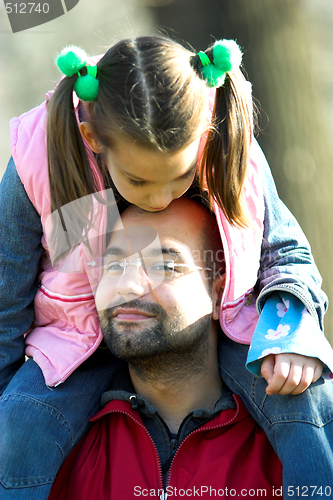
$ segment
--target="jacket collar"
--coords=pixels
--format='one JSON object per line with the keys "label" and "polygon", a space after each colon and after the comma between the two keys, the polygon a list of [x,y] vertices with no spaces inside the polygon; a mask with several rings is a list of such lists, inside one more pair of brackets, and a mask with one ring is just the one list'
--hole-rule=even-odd
{"label": "jacket collar", "polygon": [[[157,412],[156,408],[149,403],[145,398],[135,393],[135,391],[130,376],[127,363],[124,363],[118,371],[111,386],[110,390],[102,395],[101,404],[104,407],[110,402],[115,400],[130,403],[133,410],[138,410],[143,417],[153,417]],[[222,410],[231,409],[236,409],[237,406],[232,393],[228,387],[223,383],[222,395],[218,401],[216,402],[214,410],[210,410],[203,408],[196,409],[192,413],[192,417],[199,420],[208,420],[212,418]]]}

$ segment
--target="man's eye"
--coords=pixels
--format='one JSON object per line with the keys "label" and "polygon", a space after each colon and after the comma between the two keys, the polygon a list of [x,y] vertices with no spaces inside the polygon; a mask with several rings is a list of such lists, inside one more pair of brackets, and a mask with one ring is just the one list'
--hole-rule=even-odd
{"label": "man's eye", "polygon": [[167,277],[173,274],[173,263],[171,262],[163,261],[159,261],[153,263],[149,265],[149,269],[148,272],[155,274],[159,274]]}
{"label": "man's eye", "polygon": [[103,265],[105,271],[112,274],[113,273],[115,274],[123,272],[124,266],[121,261],[112,261],[114,262],[110,262]]}
{"label": "man's eye", "polygon": [[157,262],[156,262],[150,265],[151,268],[157,270],[163,271],[167,271],[173,268],[172,263],[165,262],[161,261]]}

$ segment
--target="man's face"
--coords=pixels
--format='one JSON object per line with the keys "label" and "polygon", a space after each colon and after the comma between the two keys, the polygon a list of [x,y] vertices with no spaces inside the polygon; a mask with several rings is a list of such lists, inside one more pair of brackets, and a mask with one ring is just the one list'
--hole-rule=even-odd
{"label": "man's face", "polygon": [[[205,266],[200,258],[202,208],[192,202],[177,200],[165,211],[153,214],[147,212],[137,213],[136,209],[127,211],[123,214],[122,221],[125,231],[113,231],[105,257],[109,270],[105,270],[96,294],[96,304],[105,341],[114,355],[128,361],[149,356],[171,353],[185,353],[192,350],[208,336],[213,308],[213,302],[204,271],[197,268]],[[140,234],[144,234],[147,226],[158,231],[159,240],[151,237],[149,245],[142,249]],[[158,283],[159,264],[172,261],[176,264],[171,278],[167,267],[167,276]],[[120,272],[118,262],[126,261],[129,265]],[[139,255],[142,255],[145,269],[141,267]]]}

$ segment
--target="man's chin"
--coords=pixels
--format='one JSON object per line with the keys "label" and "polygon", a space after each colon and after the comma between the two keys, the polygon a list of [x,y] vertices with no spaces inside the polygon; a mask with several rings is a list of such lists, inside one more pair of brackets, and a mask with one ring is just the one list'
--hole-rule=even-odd
{"label": "man's chin", "polygon": [[121,340],[126,342],[126,340],[130,338],[141,339],[140,342],[145,342],[145,339],[151,337],[152,333],[156,327],[157,319],[152,317],[146,317],[146,319],[139,318],[135,319],[121,319],[115,318],[110,322],[105,334],[102,327],[103,336],[110,335],[112,338]]}
{"label": "man's chin", "polygon": [[160,321],[156,318],[151,317],[146,321],[119,321],[114,319],[106,324],[101,324],[102,331],[105,342],[113,355],[126,361],[131,362],[135,359],[142,359],[146,357],[159,355],[166,350],[166,333]]}

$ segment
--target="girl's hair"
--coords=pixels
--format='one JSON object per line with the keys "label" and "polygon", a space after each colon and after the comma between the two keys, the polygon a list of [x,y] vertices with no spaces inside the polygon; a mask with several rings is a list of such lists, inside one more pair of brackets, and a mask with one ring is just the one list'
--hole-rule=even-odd
{"label": "girl's hair", "polygon": [[[201,73],[195,52],[168,38],[148,36],[123,40],[111,47],[97,64],[97,77],[99,81],[98,97],[92,102],[84,103],[84,110],[87,114],[85,121],[89,121],[96,138],[105,152],[100,155],[98,162],[107,187],[111,187],[106,161],[107,149],[112,148],[120,134],[140,145],[167,153],[179,149],[209,130],[200,167],[201,188],[208,189],[211,202],[216,201],[232,224],[246,225],[246,218],[242,210],[241,192],[246,172],[252,133],[252,112],[244,77],[239,69],[228,73],[223,87],[217,89],[212,122],[207,122],[209,92]],[[78,75],[61,80],[48,104],[47,145],[52,211],[72,201],[98,191],[97,180],[89,162],[89,157],[78,126],[78,118],[73,105],[73,87]],[[211,57],[211,48],[205,52]]]}
{"label": "girl's hair", "polygon": [[[208,191],[210,206],[214,200],[224,213],[230,224],[245,227],[249,222],[242,200],[242,191],[250,158],[250,150],[253,134],[253,110],[250,83],[246,81],[240,69],[227,73],[224,85],[216,89],[216,93],[212,121],[213,126],[209,131],[199,167],[200,187]],[[211,49],[206,52],[211,53]]]}

